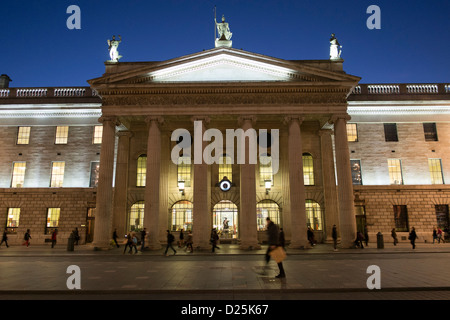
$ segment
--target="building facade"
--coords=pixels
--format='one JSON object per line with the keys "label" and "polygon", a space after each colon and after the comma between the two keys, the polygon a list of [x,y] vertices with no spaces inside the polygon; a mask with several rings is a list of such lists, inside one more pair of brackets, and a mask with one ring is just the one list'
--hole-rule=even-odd
{"label": "building facade", "polygon": [[[433,226],[447,227],[450,190],[446,184],[450,163],[447,153],[447,143],[450,133],[450,88],[448,84],[359,84],[360,78],[345,73],[342,59],[318,60],[284,60],[226,47],[217,48],[161,62],[105,62],[105,75],[88,81],[90,88],[9,88],[7,81],[0,90],[0,141],[4,147],[0,159],[0,219],[8,230],[11,243],[20,243],[24,232],[30,228],[35,243],[44,243],[53,229],[57,228],[62,239],[66,239],[74,228],[78,228],[83,243],[91,243],[94,248],[109,248],[113,230],[121,236],[130,231],[138,231],[145,227],[150,235],[147,242],[151,249],[160,248],[165,241],[166,231],[193,230],[195,247],[208,248],[211,228],[218,229],[222,241],[238,243],[242,249],[258,248],[264,241],[265,218],[269,217],[281,226],[291,247],[296,248],[308,247],[307,228],[312,228],[319,243],[331,241],[331,228],[336,224],[342,247],[351,247],[358,231],[367,226],[370,240],[375,242],[378,231],[388,237],[395,227],[400,241],[407,241],[408,230],[414,226],[421,239],[430,239]],[[257,151],[257,162],[250,162],[252,147]],[[238,161],[239,154],[246,154],[244,163]]]}

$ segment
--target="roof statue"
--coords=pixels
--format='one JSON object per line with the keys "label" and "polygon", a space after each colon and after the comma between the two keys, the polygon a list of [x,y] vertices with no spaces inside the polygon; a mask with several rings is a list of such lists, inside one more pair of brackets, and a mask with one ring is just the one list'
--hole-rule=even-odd
{"label": "roof statue", "polygon": [[113,36],[111,40],[108,39],[107,41],[109,48],[108,47],[110,58],[109,62],[118,62],[121,57],[123,56],[119,55],[118,49],[117,49],[122,40],[120,34],[119,36],[119,40],[116,40],[115,36]]}
{"label": "roof statue", "polygon": [[229,28],[229,25],[225,20],[224,14],[222,17],[222,21],[221,23],[217,23],[216,18],[214,18],[216,28],[220,38],[216,38],[215,43],[215,47],[231,47],[232,43],[231,39],[232,35]]}
{"label": "roof statue", "polygon": [[341,55],[342,49],[341,51],[342,45],[341,47],[338,41],[335,37],[335,33],[331,34],[330,43],[330,59],[333,60],[339,60],[341,59]]}

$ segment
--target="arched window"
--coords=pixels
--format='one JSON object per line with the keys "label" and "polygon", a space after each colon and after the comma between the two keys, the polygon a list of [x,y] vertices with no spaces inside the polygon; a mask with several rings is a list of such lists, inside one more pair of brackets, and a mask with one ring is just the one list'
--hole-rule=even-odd
{"label": "arched window", "polygon": [[272,161],[272,157],[268,154],[262,154],[264,155],[260,155],[260,163],[259,167],[260,179],[260,185],[265,187],[265,183],[269,180],[271,184],[273,187],[273,174]]}
{"label": "arched window", "polygon": [[231,183],[232,181],[232,161],[231,157],[225,154],[224,155],[219,157],[219,177],[218,181],[221,181],[225,176]]}
{"label": "arched window", "polygon": [[178,159],[177,170],[177,174],[178,182],[184,182],[184,186],[186,187],[190,187],[191,175],[191,161],[190,157],[179,157]]}
{"label": "arched window", "polygon": [[144,221],[144,210],[145,206],[144,201],[138,201],[131,206],[131,208],[129,216],[129,228],[127,228],[131,231],[139,231],[143,229]]}
{"label": "arched window", "polygon": [[305,203],[306,211],[307,223],[307,227],[311,227],[314,230],[323,230],[322,211],[322,210],[319,204],[313,200],[306,200]]}
{"label": "arched window", "polygon": [[304,185],[314,185],[314,170],[313,159],[312,155],[308,153],[304,153],[302,158],[303,160],[303,169],[304,181]]}
{"label": "arched window", "polygon": [[193,214],[193,204],[189,201],[183,200],[177,202],[173,205],[171,210],[172,214],[171,231],[178,231],[182,229],[185,231],[192,230]]}
{"label": "arched window", "polygon": [[275,224],[280,225],[280,218],[279,207],[277,203],[271,200],[261,200],[257,205],[257,231],[261,231],[265,230],[266,226],[266,218],[269,217],[271,221],[273,221]]}
{"label": "arched window", "polygon": [[140,155],[137,161],[137,175],[136,186],[139,187],[145,187],[146,183],[146,174],[147,156],[145,155]]}
{"label": "arched window", "polygon": [[213,211],[213,228],[216,228],[221,235],[221,238],[237,238],[238,228],[238,209],[236,205],[232,202],[228,200],[222,200],[214,206]]}

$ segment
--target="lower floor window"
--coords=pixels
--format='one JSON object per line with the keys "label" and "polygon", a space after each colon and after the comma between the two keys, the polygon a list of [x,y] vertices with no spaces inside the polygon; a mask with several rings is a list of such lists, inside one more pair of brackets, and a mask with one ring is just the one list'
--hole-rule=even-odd
{"label": "lower floor window", "polygon": [[395,225],[396,231],[403,232],[409,232],[408,221],[407,206],[405,205],[394,205],[393,207],[394,211],[394,215]]}
{"label": "lower floor window", "polygon": [[280,225],[280,220],[279,207],[277,203],[271,200],[263,200],[257,204],[257,229],[258,231],[262,231],[266,230],[266,218],[269,217],[271,221],[278,225]]}
{"label": "lower floor window", "polygon": [[45,233],[47,234],[51,234],[53,231],[53,230],[57,229],[59,225],[60,213],[60,208],[48,208],[47,214],[46,227]]}
{"label": "lower floor window", "polygon": [[322,215],[322,211],[320,205],[316,202],[312,200],[306,200],[305,203],[306,211],[307,223],[307,227],[310,227],[311,229],[316,231],[323,230]]}
{"label": "lower floor window", "polygon": [[192,230],[193,214],[193,204],[189,201],[184,200],[175,203],[172,207],[171,211],[172,215],[172,219],[171,230],[174,231],[178,231],[182,229],[185,231]]}

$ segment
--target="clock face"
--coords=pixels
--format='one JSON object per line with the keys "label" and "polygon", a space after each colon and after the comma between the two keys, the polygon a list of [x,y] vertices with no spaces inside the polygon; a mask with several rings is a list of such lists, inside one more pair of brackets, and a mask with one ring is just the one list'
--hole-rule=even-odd
{"label": "clock face", "polygon": [[228,180],[225,179],[220,182],[219,186],[222,191],[229,191],[231,188],[231,184],[229,180]]}

